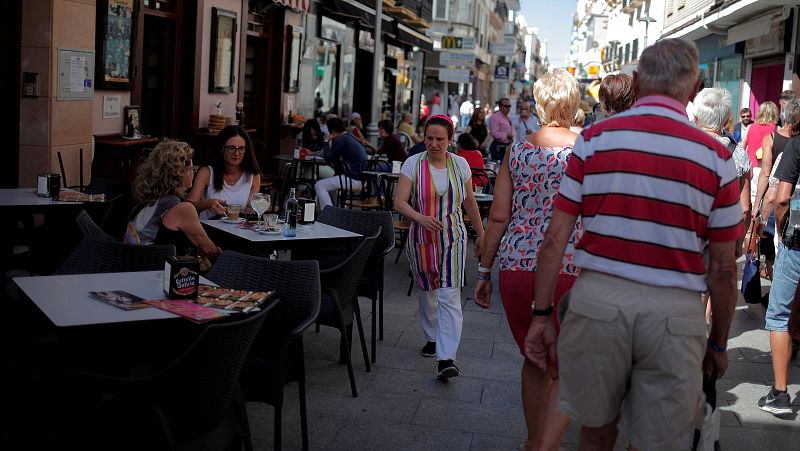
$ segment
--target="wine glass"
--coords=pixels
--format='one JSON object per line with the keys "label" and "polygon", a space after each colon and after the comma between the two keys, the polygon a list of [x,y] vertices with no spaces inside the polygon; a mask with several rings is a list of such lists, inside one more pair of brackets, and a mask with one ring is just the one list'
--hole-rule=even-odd
{"label": "wine glass", "polygon": [[260,227],[261,219],[262,215],[270,208],[271,204],[271,199],[269,194],[258,193],[254,193],[250,201],[250,205],[252,209],[256,212],[257,216],[257,227]]}

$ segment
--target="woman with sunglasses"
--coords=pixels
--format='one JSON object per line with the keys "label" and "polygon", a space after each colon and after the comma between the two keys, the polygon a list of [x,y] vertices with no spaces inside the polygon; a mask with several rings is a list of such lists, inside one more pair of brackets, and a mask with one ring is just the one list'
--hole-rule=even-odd
{"label": "woman with sunglasses", "polygon": [[193,184],[189,199],[200,214],[200,219],[207,219],[217,215],[225,214],[226,204],[240,205],[246,210],[250,197],[260,189],[260,169],[254,153],[251,139],[243,127],[236,125],[226,127],[220,131],[215,142],[210,165],[200,169]]}

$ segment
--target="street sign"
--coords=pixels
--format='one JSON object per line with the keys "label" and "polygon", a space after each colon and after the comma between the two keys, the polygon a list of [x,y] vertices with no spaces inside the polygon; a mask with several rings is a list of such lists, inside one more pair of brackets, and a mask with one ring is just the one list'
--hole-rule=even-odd
{"label": "street sign", "polygon": [[442,36],[440,43],[440,48],[443,50],[475,50],[475,37],[447,36]]}
{"label": "street sign", "polygon": [[466,69],[439,69],[439,81],[443,82],[466,83],[470,83],[470,76],[471,72]]}
{"label": "street sign", "polygon": [[509,77],[509,66],[507,65],[497,65],[495,68],[495,73],[494,78],[497,79],[506,79],[506,81]]}
{"label": "street sign", "polygon": [[440,52],[439,55],[439,61],[440,65],[447,66],[475,66],[475,55],[471,53],[447,52]]}
{"label": "street sign", "polygon": [[513,37],[505,37],[503,42],[491,43],[490,46],[490,51],[493,55],[502,56],[513,56],[515,52],[516,42]]}

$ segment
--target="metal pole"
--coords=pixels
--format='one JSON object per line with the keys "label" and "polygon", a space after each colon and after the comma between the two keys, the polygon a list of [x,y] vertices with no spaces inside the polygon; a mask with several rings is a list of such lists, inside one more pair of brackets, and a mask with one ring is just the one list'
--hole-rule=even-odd
{"label": "metal pole", "polygon": [[383,84],[383,78],[380,69],[380,57],[383,51],[381,31],[382,19],[382,0],[375,1],[375,16],[373,62],[373,99],[370,117],[371,121],[367,127],[367,139],[372,145],[377,147],[378,135],[378,128],[377,123],[380,118],[380,103],[382,98]]}

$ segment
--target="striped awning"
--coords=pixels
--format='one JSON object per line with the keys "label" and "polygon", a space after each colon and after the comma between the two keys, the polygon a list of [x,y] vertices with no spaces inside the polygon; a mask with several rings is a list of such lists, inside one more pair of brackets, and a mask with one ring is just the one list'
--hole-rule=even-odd
{"label": "striped awning", "polygon": [[309,11],[311,0],[272,0],[276,3],[279,3],[292,9],[305,12]]}

